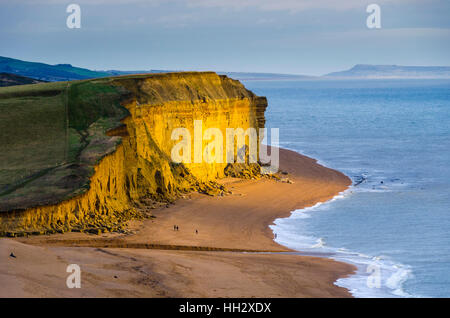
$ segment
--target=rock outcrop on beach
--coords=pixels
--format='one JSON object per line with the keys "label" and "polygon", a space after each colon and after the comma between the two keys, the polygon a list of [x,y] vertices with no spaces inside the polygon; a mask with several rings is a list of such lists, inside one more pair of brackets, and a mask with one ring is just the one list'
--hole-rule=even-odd
{"label": "rock outcrop on beach", "polygon": [[[225,128],[263,128],[265,123],[264,114],[267,103],[266,98],[256,96],[237,81],[211,72],[175,73],[137,75],[71,82],[65,82],[20,86],[24,89],[0,89],[0,106],[18,110],[13,117],[28,118],[31,124],[10,126],[12,136],[0,140],[1,146],[11,145],[0,170],[4,180],[0,185],[0,234],[9,236],[74,231],[100,232],[122,230],[128,219],[145,216],[142,212],[157,202],[171,202],[185,193],[195,191],[214,195],[222,193],[225,189],[214,181],[218,178],[224,177],[228,171],[237,171],[225,163],[174,163],[171,159],[171,150],[178,141],[171,138],[172,131],[176,128],[187,128],[194,137],[194,120],[201,120],[203,131],[209,128],[217,128],[226,136]],[[43,108],[32,108],[37,101],[43,105],[50,105],[54,118],[44,125],[46,129],[39,133],[39,114],[28,115],[27,110],[37,111]],[[239,164],[239,171],[248,178],[257,174],[254,165]],[[33,148],[35,159],[27,163],[26,149]],[[40,141],[39,136],[52,133]],[[50,115],[45,114],[42,120],[46,121]],[[20,107],[28,102],[26,110]],[[202,146],[209,142],[203,139]],[[7,121],[0,121],[3,126]]]}

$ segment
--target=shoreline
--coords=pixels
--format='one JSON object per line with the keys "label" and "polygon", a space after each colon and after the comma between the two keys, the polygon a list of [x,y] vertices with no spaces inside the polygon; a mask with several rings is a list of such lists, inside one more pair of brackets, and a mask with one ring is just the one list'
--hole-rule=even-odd
{"label": "shoreline", "polygon": [[[130,228],[135,234],[104,234],[100,236],[80,233],[70,233],[0,240],[0,249],[39,250],[40,258],[47,256],[47,260],[57,257],[51,264],[62,266],[72,258],[71,254],[84,253],[80,266],[96,277],[97,283],[92,282],[92,277],[87,279],[92,285],[80,291],[83,297],[120,297],[124,296],[149,297],[353,297],[347,289],[334,285],[337,280],[355,273],[356,266],[323,257],[264,253],[242,253],[243,250],[262,252],[298,252],[275,242],[273,233],[270,227],[276,219],[289,217],[293,211],[328,201],[351,185],[351,180],[342,173],[318,164],[316,160],[286,149],[280,149],[280,170],[287,173],[280,182],[268,179],[248,180],[228,178],[219,181],[233,192],[225,197],[212,197],[193,193],[167,207],[154,210],[155,219],[131,222]],[[127,270],[125,275],[134,277],[121,282],[120,287],[106,290],[99,287],[111,280],[110,271],[122,271],[134,262],[140,262],[146,271]],[[24,283],[32,279],[18,273],[21,268],[30,271],[36,261],[13,267],[13,260],[0,260],[0,278],[5,277],[4,266],[9,267],[5,278],[19,277]],[[32,296],[27,289],[17,289],[17,295],[27,297]],[[63,285],[55,295],[68,297]],[[179,226],[180,231],[172,231],[175,224]],[[37,285],[53,285],[42,281]],[[66,277],[66,272],[61,270],[61,277]],[[153,276],[151,285],[145,283]],[[8,296],[0,290],[0,297]],[[11,286],[10,291],[18,286]]]}

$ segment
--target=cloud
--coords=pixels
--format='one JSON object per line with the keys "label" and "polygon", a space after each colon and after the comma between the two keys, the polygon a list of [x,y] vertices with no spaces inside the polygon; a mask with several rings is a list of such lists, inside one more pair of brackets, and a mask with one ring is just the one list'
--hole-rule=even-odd
{"label": "cloud", "polygon": [[65,5],[67,6],[72,3],[82,5],[124,5],[141,4],[145,4],[153,6],[162,4],[166,3],[177,2],[181,2],[185,0],[69,0],[65,1],[57,0],[16,0],[12,2],[11,0],[0,0],[0,4],[22,4],[45,5]]}
{"label": "cloud", "polygon": [[188,5],[194,7],[227,8],[239,10],[241,9],[252,8],[264,11],[287,11],[296,12],[314,9],[327,9],[337,11],[359,8],[366,8],[368,4],[375,3],[380,5],[387,4],[400,4],[416,3],[420,0],[339,0],[341,1],[335,0],[187,0]]}
{"label": "cloud", "polygon": [[419,38],[450,38],[450,28],[380,28],[382,29],[372,30],[367,29],[363,30],[354,30],[345,32],[327,32],[329,39],[349,39],[347,38],[356,39],[367,40],[370,35],[370,39],[378,38],[383,40],[396,39]]}
{"label": "cloud", "polygon": [[297,36],[288,35],[279,37],[271,40],[265,44],[275,45],[284,49],[295,49],[299,47],[299,43],[306,47],[323,48],[335,47],[341,49],[351,48],[354,49],[363,49],[371,45],[388,45],[378,47],[385,53],[390,49],[399,45],[415,43],[427,43],[432,42],[446,44],[450,36],[450,28],[385,28],[375,30],[367,29],[340,31],[323,31],[319,30],[312,32],[301,33]]}
{"label": "cloud", "polygon": [[[359,8],[365,8],[368,4],[375,3],[380,5],[387,4],[397,4],[420,3],[424,0],[66,0],[67,5],[71,3],[91,5],[121,5],[142,4],[154,6],[161,5],[169,5],[173,4],[184,5],[191,7],[220,8],[241,9],[251,8],[266,11],[292,11],[294,12],[315,9],[345,10]],[[14,3],[19,4],[57,4],[61,5],[63,1],[59,0],[15,0]],[[5,3],[11,4],[11,0],[0,0],[0,4]],[[428,0],[428,2],[432,2],[436,0]]]}

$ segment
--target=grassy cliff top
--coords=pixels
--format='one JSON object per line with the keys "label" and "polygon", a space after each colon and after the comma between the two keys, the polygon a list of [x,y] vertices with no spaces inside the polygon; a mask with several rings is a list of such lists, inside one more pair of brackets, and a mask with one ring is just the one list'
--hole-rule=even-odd
{"label": "grassy cliff top", "polygon": [[106,131],[120,126],[122,119],[130,114],[122,105],[124,101],[135,101],[142,105],[160,105],[169,101],[191,101],[236,98],[251,98],[255,96],[239,82],[211,72],[181,72],[183,73],[138,74],[77,81],[44,83],[0,88],[0,128],[2,132],[0,136],[0,212],[25,209],[36,206],[54,204],[82,193],[89,189],[89,178],[94,171],[94,166],[106,155],[114,151],[122,139],[118,136],[107,136]]}

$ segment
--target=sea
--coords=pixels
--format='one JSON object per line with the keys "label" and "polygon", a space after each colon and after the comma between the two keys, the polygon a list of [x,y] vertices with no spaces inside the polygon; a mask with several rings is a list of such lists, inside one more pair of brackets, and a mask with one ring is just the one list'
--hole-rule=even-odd
{"label": "sea", "polygon": [[279,145],[317,159],[319,163],[342,172],[352,179],[353,185],[330,201],[292,212],[290,217],[276,220],[271,228],[277,235],[276,241],[303,254],[320,255],[353,264],[358,268],[356,274],[338,280],[335,284],[347,288],[356,297],[450,297],[450,80],[315,80],[311,81],[257,80],[241,81],[258,96],[267,96],[266,127],[279,129]]}

